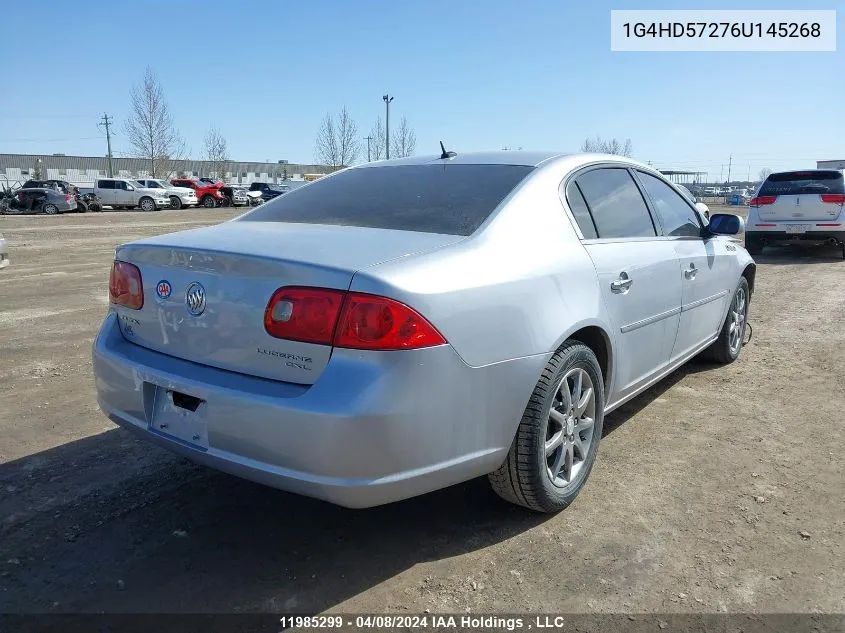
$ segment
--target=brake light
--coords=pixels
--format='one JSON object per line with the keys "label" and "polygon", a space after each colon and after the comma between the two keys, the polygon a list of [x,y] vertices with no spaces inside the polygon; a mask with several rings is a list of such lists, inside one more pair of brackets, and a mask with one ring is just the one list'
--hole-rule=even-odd
{"label": "brake light", "polygon": [[845,194],[822,194],[821,197],[822,202],[836,204],[845,204]]}
{"label": "brake light", "polygon": [[777,196],[760,196],[751,199],[749,203],[750,206],[756,207],[773,204],[776,200]]}
{"label": "brake light", "polygon": [[287,287],[276,290],[268,303],[264,319],[266,332],[277,338],[330,345],[342,348],[376,350],[398,350],[417,349],[447,343],[444,338],[431,323],[410,307],[392,299],[368,294],[316,288]]}
{"label": "brake light", "polygon": [[284,287],[277,290],[272,296],[265,310],[264,321],[266,331],[272,336],[282,339],[322,344],[331,344],[342,305],[345,292],[336,290],[294,287]]}
{"label": "brake light", "polygon": [[336,347],[357,349],[386,350],[416,349],[444,344],[446,339],[427,320],[409,306],[388,298],[359,293],[349,293],[346,297],[334,341]]}
{"label": "brake light", "polygon": [[136,310],[142,309],[144,303],[144,299],[141,272],[135,265],[115,259],[111,272],[109,282],[109,291],[111,303]]}

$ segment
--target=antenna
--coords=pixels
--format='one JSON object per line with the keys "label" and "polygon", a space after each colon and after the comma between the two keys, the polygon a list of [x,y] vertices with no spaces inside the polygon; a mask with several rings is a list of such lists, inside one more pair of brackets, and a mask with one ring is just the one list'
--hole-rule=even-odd
{"label": "antenna", "polygon": [[446,159],[454,157],[457,155],[456,152],[452,151],[447,151],[445,148],[443,141],[441,139],[440,144],[440,145],[442,152],[442,153],[440,157],[442,159]]}

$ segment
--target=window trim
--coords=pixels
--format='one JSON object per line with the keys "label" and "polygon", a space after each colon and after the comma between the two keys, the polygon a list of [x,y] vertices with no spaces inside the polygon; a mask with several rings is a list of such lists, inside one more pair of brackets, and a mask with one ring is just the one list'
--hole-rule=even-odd
{"label": "window trim", "polygon": [[[596,244],[638,242],[661,240],[668,240],[662,226],[656,216],[649,199],[645,194],[641,183],[632,170],[638,167],[625,162],[607,162],[594,163],[578,168],[567,175],[560,184],[558,189],[559,197],[563,203],[564,209],[580,241],[585,244]],[[608,169],[625,169],[629,174],[642,197],[656,234],[655,236],[637,237],[585,238],[569,205],[569,201],[566,195],[569,183],[575,181],[581,176],[593,170]],[[597,233],[598,231],[590,204],[581,192]]]}
{"label": "window trim", "polygon": [[[661,235],[668,240],[704,240],[703,232],[704,227],[701,223],[698,210],[690,202],[686,197],[676,190],[670,182],[658,173],[655,173],[636,166],[633,170],[635,179],[654,216],[659,221],[661,228]],[[699,224],[699,235],[695,236],[674,236],[666,234],[666,228],[662,225],[662,220],[654,202],[648,193],[643,182],[639,178],[640,173],[652,176],[667,185],[671,188],[693,212],[693,216]]]}

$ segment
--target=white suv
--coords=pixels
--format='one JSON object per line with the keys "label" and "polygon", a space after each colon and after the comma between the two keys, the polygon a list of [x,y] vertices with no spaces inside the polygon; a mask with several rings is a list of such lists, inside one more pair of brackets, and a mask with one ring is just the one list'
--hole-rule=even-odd
{"label": "white suv", "polygon": [[164,192],[169,198],[171,208],[179,210],[183,207],[196,206],[199,202],[193,189],[186,187],[179,187],[171,185],[165,181],[160,179],[139,179],[136,181],[140,186],[152,189],[158,189]]}
{"label": "white suv", "polygon": [[103,205],[117,209],[134,208],[139,207],[144,211],[152,211],[162,208],[169,208],[171,203],[170,199],[164,190],[140,187],[137,182],[127,179],[110,179],[97,179],[93,192],[100,198]]}
{"label": "white suv", "polygon": [[845,215],[842,210],[845,205],[845,185],[842,172],[833,170],[805,170],[770,174],[750,202],[745,235],[746,248],[752,255],[760,253],[766,244],[782,243],[798,241],[820,244],[826,243],[839,247],[845,259]]}

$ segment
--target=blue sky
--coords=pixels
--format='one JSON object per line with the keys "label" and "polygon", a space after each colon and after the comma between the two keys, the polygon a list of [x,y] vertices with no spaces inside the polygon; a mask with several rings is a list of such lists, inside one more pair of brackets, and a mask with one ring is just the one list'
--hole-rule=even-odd
{"label": "blue sky", "polygon": [[[577,151],[586,136],[631,138],[636,156],[661,168],[704,170],[716,178],[732,153],[734,176],[756,175],[761,168],[782,169],[813,166],[816,159],[845,158],[845,56],[841,35],[836,53],[610,53],[610,9],[732,8],[837,9],[837,31],[845,33],[845,2],[711,1],[694,3],[653,1],[475,0],[378,1],[364,0],[146,2],[40,2],[38,36],[34,42],[29,28],[4,28],[5,91],[0,107],[0,152],[104,155],[105,142],[96,120],[106,111],[116,119],[114,149],[119,156],[131,152],[122,128],[129,111],[129,93],[149,64],[159,76],[177,126],[198,158],[206,130],[213,124],[225,134],[232,159],[311,162],[321,117],[346,105],[364,136],[384,109],[382,94],[392,94],[391,122],[405,115],[416,133],[418,154],[436,151],[440,139],[459,152],[507,147]],[[3,11],[5,26],[31,22],[31,4],[10,3]]]}

